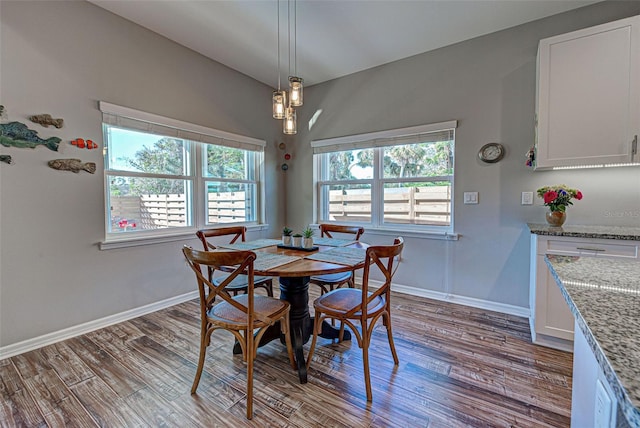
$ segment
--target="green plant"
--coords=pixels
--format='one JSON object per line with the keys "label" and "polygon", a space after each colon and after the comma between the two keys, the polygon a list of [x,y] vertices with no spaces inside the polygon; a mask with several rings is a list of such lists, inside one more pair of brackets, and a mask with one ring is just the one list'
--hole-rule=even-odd
{"label": "green plant", "polygon": [[285,226],[282,231],[282,235],[285,236],[291,236],[293,231],[289,228]]}
{"label": "green plant", "polygon": [[303,235],[299,233],[296,233],[291,236],[298,238],[301,238]]}
{"label": "green plant", "polygon": [[542,187],[537,190],[537,195],[544,199],[544,205],[549,207],[550,211],[555,212],[559,211],[565,213],[567,205],[573,205],[571,199],[581,200],[583,196],[579,190],[568,187],[564,185],[555,185],[553,186],[546,186]]}
{"label": "green plant", "polygon": [[313,237],[314,233],[314,230],[309,227],[308,227],[302,231],[302,236],[305,238],[309,238]]}

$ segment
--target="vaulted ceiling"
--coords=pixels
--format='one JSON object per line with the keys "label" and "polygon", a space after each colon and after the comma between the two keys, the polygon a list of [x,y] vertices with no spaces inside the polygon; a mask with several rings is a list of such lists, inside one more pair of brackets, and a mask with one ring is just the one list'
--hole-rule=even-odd
{"label": "vaulted ceiling", "polygon": [[[291,54],[291,70],[298,69],[296,74],[304,78],[307,86],[319,83],[486,34],[587,5],[597,1],[569,0],[471,0],[415,1],[397,0],[375,1],[280,0],[230,0],[226,1],[160,0],[88,0],[96,5],[136,23],[225,65],[273,87],[278,84],[278,16],[280,16],[280,68],[283,83],[289,74],[289,51],[296,52]],[[289,20],[292,24],[290,39],[287,34]],[[289,39],[296,42],[289,46]]]}

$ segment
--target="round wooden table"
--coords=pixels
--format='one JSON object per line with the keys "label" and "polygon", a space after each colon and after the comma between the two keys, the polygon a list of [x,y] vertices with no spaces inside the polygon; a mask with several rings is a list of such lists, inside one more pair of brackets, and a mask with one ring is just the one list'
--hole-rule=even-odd
{"label": "round wooden table", "polygon": [[[353,271],[364,267],[364,260],[357,265],[351,266],[307,259],[305,257],[316,252],[285,248],[274,246],[252,250],[257,253],[264,252],[303,257],[296,261],[266,270],[254,270],[255,275],[279,277],[280,293],[280,299],[290,303],[290,330],[293,349],[301,384],[307,382],[306,362],[304,357],[303,346],[309,339],[313,331],[313,320],[309,313],[308,296],[309,281],[312,276]],[[276,325],[269,328],[262,337],[259,346],[263,346],[273,340],[280,339],[284,343],[280,333],[280,326]],[[322,326],[321,337],[334,339],[338,337],[339,330],[325,321]],[[355,242],[346,247],[367,249],[367,243]],[[337,247],[318,245],[318,251],[325,251]],[[351,340],[350,331],[344,330],[343,340]],[[238,343],[234,348],[234,353],[241,353],[240,347]]]}

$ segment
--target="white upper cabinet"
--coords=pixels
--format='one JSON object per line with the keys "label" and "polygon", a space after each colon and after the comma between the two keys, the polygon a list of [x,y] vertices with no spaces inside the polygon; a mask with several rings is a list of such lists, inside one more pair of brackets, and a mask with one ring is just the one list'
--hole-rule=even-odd
{"label": "white upper cabinet", "polygon": [[637,152],[637,139],[640,132],[640,16],[637,16],[541,40],[539,44],[537,69],[538,83],[536,102],[537,119],[536,130],[536,168],[593,165],[640,162]]}

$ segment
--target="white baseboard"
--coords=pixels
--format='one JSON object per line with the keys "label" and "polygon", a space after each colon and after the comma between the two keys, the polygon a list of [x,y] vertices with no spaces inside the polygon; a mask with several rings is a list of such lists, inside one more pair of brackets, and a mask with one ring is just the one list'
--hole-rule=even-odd
{"label": "white baseboard", "polygon": [[193,299],[198,298],[198,290],[167,299],[123,312],[51,333],[3,347],[0,347],[0,360],[68,339],[74,337],[102,328],[125,321],[181,303]]}
{"label": "white baseboard", "polygon": [[[0,348],[0,360],[55,343],[134,318],[172,306],[198,297],[197,290],[182,295],[167,299],[96,320],[6,346]],[[528,318],[531,311],[527,308],[456,295],[397,284],[392,284],[392,290],[397,292],[483,309]],[[374,288],[382,283],[370,280],[370,285]]]}
{"label": "white baseboard", "polygon": [[[528,308],[500,303],[479,299],[424,289],[392,283],[392,291],[403,293],[415,296],[423,297],[441,301],[464,305],[477,308],[526,318],[530,318],[530,309]],[[381,282],[370,280],[369,283],[374,288],[382,284]]]}

